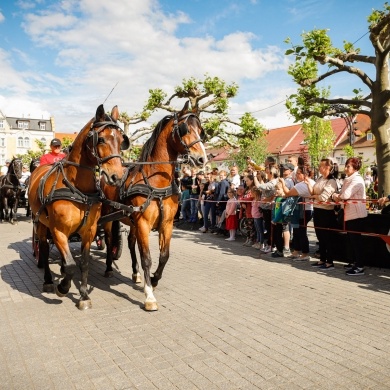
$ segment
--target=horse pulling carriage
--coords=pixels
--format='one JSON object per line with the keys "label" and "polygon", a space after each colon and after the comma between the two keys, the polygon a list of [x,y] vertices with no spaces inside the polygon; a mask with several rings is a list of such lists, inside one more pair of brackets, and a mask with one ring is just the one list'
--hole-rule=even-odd
{"label": "horse pulling carriage", "polygon": [[[203,131],[197,115],[188,109],[188,102],[179,113],[167,116],[158,123],[149,140],[145,143],[139,161],[131,165],[123,165],[119,152],[129,146],[128,140],[117,125],[118,109],[114,106],[110,117],[104,114],[103,106],[98,107],[95,119],[90,121],[80,132],[76,138],[67,158],[51,166],[39,166],[31,175],[29,198],[34,224],[34,233],[37,243],[37,256],[44,268],[44,291],[51,292],[55,290],[58,296],[65,296],[68,292],[75,272],[76,264],[69,249],[68,238],[76,232],[80,237],[82,253],[80,263],[81,274],[80,297],[77,307],[82,310],[92,306],[87,291],[90,246],[96,234],[98,222],[104,227],[107,252],[105,276],[112,276],[113,249],[115,242],[112,227],[118,221],[130,227],[128,242],[132,259],[133,280],[139,282],[138,264],[135,254],[135,244],[138,244],[144,276],[145,310],[158,310],[157,302],[153,294],[153,288],[157,286],[169,257],[169,250],[174,218],[178,205],[178,189],[174,181],[174,171],[180,154],[183,161],[197,165],[204,165],[207,161],[206,153],[202,142]],[[54,243],[61,254],[64,277],[58,285],[54,286],[48,260],[49,247],[47,240],[49,230]],[[160,254],[158,266],[152,277],[150,270],[152,263],[149,247],[149,234],[152,229],[158,230]],[[101,180],[96,181],[95,170],[96,165],[99,169]]]}

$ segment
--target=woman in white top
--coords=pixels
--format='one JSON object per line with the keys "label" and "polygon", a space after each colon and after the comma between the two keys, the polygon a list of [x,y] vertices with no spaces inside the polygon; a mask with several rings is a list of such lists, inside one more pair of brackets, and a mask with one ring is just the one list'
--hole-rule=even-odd
{"label": "woman in white top", "polygon": [[315,183],[314,180],[310,179],[310,173],[306,167],[299,165],[296,171],[296,180],[297,182],[295,186],[289,190],[286,185],[283,178],[279,178],[279,180],[283,186],[283,190],[285,193],[285,197],[298,196],[303,198],[302,201],[304,202],[301,206],[304,208],[303,217],[299,219],[299,226],[293,228],[293,247],[294,251],[290,256],[295,260],[310,260],[309,251],[309,242],[307,234],[307,225],[313,217],[313,205],[311,199],[311,192],[309,188],[313,187]]}
{"label": "woman in white top", "polygon": [[320,161],[319,169],[320,177],[312,188],[308,186],[312,194],[311,198],[314,200],[314,209],[313,218],[315,230],[319,245],[320,260],[311,266],[316,267],[322,270],[330,270],[334,269],[335,243],[335,232],[337,226],[334,208],[334,204],[321,203],[332,201],[332,196],[337,190],[337,184],[336,179],[338,175],[338,166],[329,158],[325,158]]}
{"label": "woman in white top", "polygon": [[344,203],[344,212],[345,228],[347,231],[347,238],[351,248],[354,261],[354,265],[345,273],[348,275],[364,275],[364,269],[363,249],[362,245],[361,234],[356,232],[364,232],[367,217],[365,184],[363,179],[358,170],[361,168],[361,159],[353,157],[348,159],[345,164],[345,172],[346,174],[340,194],[333,194],[332,198],[336,201],[356,200],[353,202],[348,202]]}

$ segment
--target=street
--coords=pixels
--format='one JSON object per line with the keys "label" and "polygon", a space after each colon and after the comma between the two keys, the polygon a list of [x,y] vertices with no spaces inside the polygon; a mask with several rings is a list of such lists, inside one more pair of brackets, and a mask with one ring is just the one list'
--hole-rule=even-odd
{"label": "street", "polygon": [[[0,346],[0,389],[30,389],[187,389],[390,389],[390,269],[366,268],[365,276],[347,277],[340,262],[333,271],[318,272],[307,262],[294,263],[286,258],[275,259],[265,254],[260,260],[257,249],[242,247],[243,239],[228,243],[223,237],[194,231],[174,230],[171,248],[171,255],[155,294],[160,309],[156,312],[143,311],[143,285],[132,283],[130,257],[126,244],[116,265],[114,278],[104,278],[104,253],[93,244],[89,281],[92,309],[80,312],[76,307],[80,275],[77,271],[69,295],[61,299],[54,294],[42,293],[43,270],[37,268],[31,247],[32,222],[21,216],[18,225],[0,223]],[[60,278],[58,251],[52,247],[50,256],[56,284]],[[154,270],[158,260],[157,233],[151,233],[151,244]],[[73,252],[78,255],[79,243],[72,243]]]}

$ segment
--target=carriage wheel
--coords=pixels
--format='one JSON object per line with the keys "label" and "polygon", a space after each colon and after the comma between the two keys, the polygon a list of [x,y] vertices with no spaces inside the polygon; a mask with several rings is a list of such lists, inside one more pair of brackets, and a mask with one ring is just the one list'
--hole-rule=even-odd
{"label": "carriage wheel", "polygon": [[247,235],[247,231],[248,233],[246,224],[247,222],[245,216],[244,218],[240,219],[239,224],[239,230],[242,236],[246,237]]}

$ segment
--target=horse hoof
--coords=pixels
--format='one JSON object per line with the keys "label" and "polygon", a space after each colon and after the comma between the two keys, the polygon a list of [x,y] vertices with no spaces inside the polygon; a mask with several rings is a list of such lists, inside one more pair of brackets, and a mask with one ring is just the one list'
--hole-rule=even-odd
{"label": "horse hoof", "polygon": [[140,273],[133,273],[132,276],[132,281],[135,283],[140,283],[142,282]]}
{"label": "horse hoof", "polygon": [[145,302],[144,307],[146,311],[157,311],[158,309],[158,307],[157,302]]}
{"label": "horse hoof", "polygon": [[54,293],[55,290],[54,285],[53,283],[49,284],[44,284],[43,287],[43,292],[50,293]]}
{"label": "horse hoof", "polygon": [[78,301],[77,305],[76,305],[79,310],[84,310],[91,309],[92,307],[92,303],[90,299],[86,300],[82,300]]}
{"label": "horse hoof", "polygon": [[58,297],[65,297],[67,294],[67,292],[63,291],[65,292],[62,292],[58,289],[60,289],[60,285],[57,285],[55,289],[55,291]]}
{"label": "horse hoof", "polygon": [[114,276],[113,271],[106,271],[104,275],[106,278],[112,278]]}

